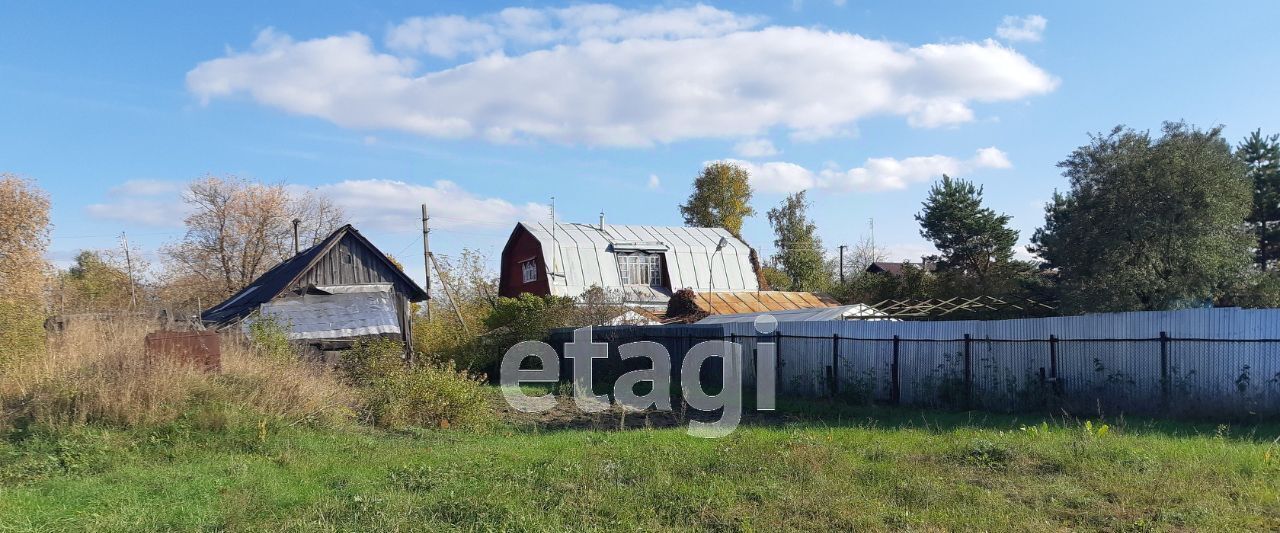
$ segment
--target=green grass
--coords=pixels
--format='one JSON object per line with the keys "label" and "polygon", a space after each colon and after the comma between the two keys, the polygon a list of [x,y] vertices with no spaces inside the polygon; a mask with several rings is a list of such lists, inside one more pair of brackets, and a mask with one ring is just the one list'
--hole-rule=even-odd
{"label": "green grass", "polygon": [[36,432],[0,446],[0,530],[533,530],[701,529],[706,530],[959,529],[997,530],[1114,529],[1280,529],[1280,447],[1275,426],[1210,426],[1132,421],[1116,423],[1104,435],[1085,431],[1078,422],[1049,421],[1045,432],[1036,418],[846,406],[818,402],[786,405],[806,419],[771,419],[715,441],[689,437],[680,429],[613,431],[579,430],[549,431],[507,424],[484,434],[449,431],[391,433],[361,428],[329,430],[251,426],[214,433],[174,425],[150,431],[91,429],[55,434]]}

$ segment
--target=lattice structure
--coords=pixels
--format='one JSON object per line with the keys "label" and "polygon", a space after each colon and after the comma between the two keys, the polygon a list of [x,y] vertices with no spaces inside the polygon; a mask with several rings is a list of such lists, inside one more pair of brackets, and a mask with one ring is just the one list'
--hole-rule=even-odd
{"label": "lattice structure", "polygon": [[907,318],[926,319],[939,318],[962,313],[984,313],[1004,311],[1019,311],[1038,314],[1054,311],[1056,308],[1045,303],[1029,299],[1004,299],[985,295],[969,298],[957,297],[942,299],[915,300],[911,299],[899,300],[891,299],[872,304],[873,308],[886,314],[891,318]]}

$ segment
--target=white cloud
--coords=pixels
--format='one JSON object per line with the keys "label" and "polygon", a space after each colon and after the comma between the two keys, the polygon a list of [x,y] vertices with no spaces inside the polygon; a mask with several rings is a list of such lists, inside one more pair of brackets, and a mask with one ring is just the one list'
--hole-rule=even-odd
{"label": "white cloud", "polygon": [[792,192],[814,188],[817,183],[813,172],[797,164],[788,162],[770,162],[760,163],[731,159],[727,159],[722,161],[734,163],[742,167],[748,171],[752,188],[762,192]]}
{"label": "white cloud", "polygon": [[928,256],[937,255],[938,251],[931,245],[923,242],[917,243],[896,243],[879,246],[884,254],[884,261],[893,262],[897,262],[905,260],[911,262],[920,262],[924,257]]}
{"label": "white cloud", "polygon": [[451,59],[460,55],[479,56],[498,51],[522,50],[530,47],[579,43],[592,40],[615,41],[630,39],[672,39],[714,37],[757,26],[763,21],[760,17],[736,14],[700,4],[690,7],[634,10],[606,4],[585,4],[562,8],[508,8],[498,12],[473,18],[458,16],[412,17],[390,29],[386,40],[389,48],[402,53],[420,53]]}
{"label": "white cloud", "polygon": [[184,184],[178,182],[155,180],[130,180],[109,189],[105,202],[89,204],[85,207],[85,211],[91,218],[156,227],[182,227],[188,210],[179,197]]}
{"label": "white cloud", "polygon": [[923,105],[915,112],[908,116],[908,124],[914,127],[932,128],[963,123],[973,120],[973,111],[962,102],[935,101]]}
{"label": "white cloud", "polygon": [[[355,33],[298,41],[270,29],[262,31],[249,49],[200,63],[186,75],[187,88],[203,102],[239,96],[291,113],[319,117],[348,128],[399,130],[432,137],[481,138],[497,142],[530,139],[593,145],[635,146],[689,139],[751,137],[775,127],[785,127],[795,138],[814,138],[855,130],[857,120],[872,116],[900,116],[918,127],[948,126],[974,119],[973,103],[1018,100],[1052,91],[1059,82],[1019,53],[992,40],[908,46],[848,33],[800,27],[755,27],[757,20],[703,6],[639,11],[596,5],[553,10],[509,10],[473,19],[413,19],[392,29],[387,41],[396,54],[379,51],[367,35]],[[468,56],[457,64],[424,71],[413,54]],[[488,33],[461,31],[475,22],[493,27],[503,48],[494,48]],[[425,28],[432,24],[457,25],[437,41]]]}
{"label": "white cloud", "polygon": [[479,196],[450,181],[440,180],[428,185],[413,184],[398,180],[368,179],[364,180],[350,180],[314,187],[314,191],[329,198],[343,209],[352,223],[362,228],[366,227],[393,231],[420,228],[420,204],[427,204],[433,227],[450,229],[467,228],[507,228],[520,220],[547,218],[549,214],[548,206],[536,203],[517,205],[499,198]]}
{"label": "white cloud", "polygon": [[1030,15],[1028,16],[1005,16],[995,32],[999,38],[1012,42],[1040,42],[1047,25],[1047,19],[1039,15]]}
{"label": "white cloud", "polygon": [[987,168],[1004,169],[1011,168],[1012,164],[1005,153],[994,146],[985,148],[979,149],[975,157],[971,160],[971,164],[975,167],[980,168]]}
{"label": "white cloud", "polygon": [[650,174],[648,178],[647,185],[648,190],[659,190],[661,187],[661,182],[659,177],[655,174]]}
{"label": "white cloud", "polygon": [[503,41],[494,28],[487,24],[470,20],[460,16],[443,16],[427,18],[415,17],[390,30],[387,39],[388,46],[395,50],[410,52],[420,52],[445,58],[453,58],[459,55],[480,55],[501,48]]}
{"label": "white cloud", "polygon": [[177,182],[160,180],[138,179],[126,181],[120,185],[110,189],[109,194],[121,196],[159,196],[175,194],[182,190],[184,184]]}
{"label": "white cloud", "polygon": [[898,159],[890,157],[870,158],[861,166],[845,170],[829,168],[816,172],[791,162],[773,162],[759,163],[730,159],[723,160],[741,165],[750,173],[753,188],[761,192],[788,193],[809,189],[828,189],[838,191],[874,191],[902,189],[912,184],[926,182],[938,178],[943,174],[958,176],[982,169],[1004,169],[1012,166],[1006,154],[995,147],[978,149],[970,159],[960,159],[943,155],[921,156]]}
{"label": "white cloud", "polygon": [[957,176],[985,168],[1003,169],[1012,167],[1006,154],[994,147],[976,150],[974,157],[964,160],[948,156],[938,155],[897,159],[890,157],[868,159],[863,166],[843,171],[830,169],[820,172],[819,182],[821,186],[842,190],[876,191],[880,190],[903,189],[914,183],[927,182],[938,178],[943,174]]}
{"label": "white cloud", "polygon": [[[520,205],[498,198],[481,196],[468,191],[452,181],[440,180],[428,185],[413,184],[394,180],[366,179],[344,181],[315,186],[289,185],[289,189],[297,192],[311,191],[329,198],[344,210],[349,220],[359,227],[386,230],[408,230],[420,228],[420,204],[427,203],[434,227],[454,229],[465,228],[507,228],[520,220],[547,218],[550,209],[543,204],[531,203]],[[181,200],[182,183],[175,182],[134,180],[110,189],[105,202],[88,205],[85,210],[91,217],[161,227],[181,227],[189,209]]]}
{"label": "white cloud", "polygon": [[753,158],[777,155],[779,152],[770,140],[762,138],[756,139],[745,140],[735,145],[734,150],[736,154],[742,157]]}

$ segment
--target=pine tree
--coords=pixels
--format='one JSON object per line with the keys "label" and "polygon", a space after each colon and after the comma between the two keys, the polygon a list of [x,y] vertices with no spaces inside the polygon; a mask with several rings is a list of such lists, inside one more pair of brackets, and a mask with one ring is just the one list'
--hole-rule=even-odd
{"label": "pine tree", "polygon": [[941,271],[948,271],[976,282],[980,291],[985,289],[994,270],[1010,263],[1019,233],[1007,226],[1011,217],[982,206],[983,189],[966,180],[952,178],[944,174],[941,181],[932,187],[920,213],[914,217],[921,224],[920,234],[939,250],[938,266]]}
{"label": "pine tree", "polygon": [[1257,250],[1255,254],[1255,263],[1264,271],[1268,269],[1268,263],[1273,262],[1280,257],[1280,193],[1280,134],[1264,136],[1257,129],[1237,147],[1236,154],[1247,166],[1247,177],[1253,185],[1253,207],[1246,222],[1254,225],[1257,238]]}

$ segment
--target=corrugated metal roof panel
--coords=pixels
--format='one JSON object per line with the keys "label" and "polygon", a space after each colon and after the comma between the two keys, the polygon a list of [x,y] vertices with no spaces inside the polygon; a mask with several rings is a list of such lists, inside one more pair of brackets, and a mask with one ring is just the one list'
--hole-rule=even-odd
{"label": "corrugated metal roof panel", "polygon": [[[572,223],[556,223],[553,231],[551,224],[543,222],[521,222],[522,226],[542,243],[543,259],[552,271],[550,277],[552,294],[577,297],[594,285],[607,289],[623,289],[639,299],[629,301],[634,303],[663,304],[671,297],[662,289],[622,284],[612,245],[619,242],[619,250],[652,249],[666,248],[663,254],[670,286],[674,289],[691,288],[697,291],[757,291],[759,287],[749,259],[750,247],[723,229],[627,225],[608,225],[601,226]],[[717,253],[716,248],[723,237],[728,244]]]}

